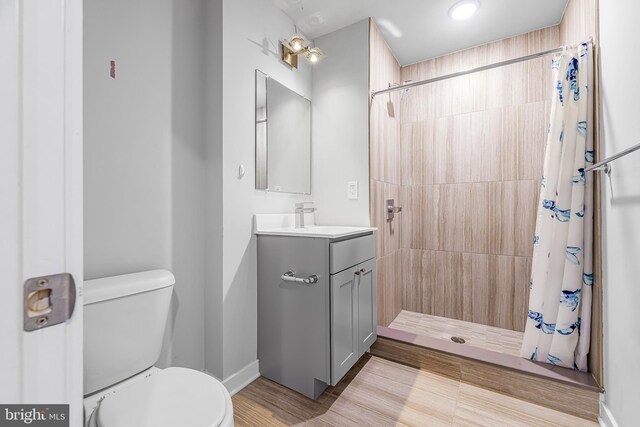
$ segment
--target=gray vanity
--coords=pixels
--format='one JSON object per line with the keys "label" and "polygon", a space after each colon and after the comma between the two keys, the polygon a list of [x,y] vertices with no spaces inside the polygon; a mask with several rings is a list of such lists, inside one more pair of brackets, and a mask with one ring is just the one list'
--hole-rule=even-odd
{"label": "gray vanity", "polygon": [[258,354],[261,375],[315,399],[330,385],[335,385],[370,347],[376,339],[376,302],[375,227],[330,227],[314,226],[312,214],[305,228],[295,228],[293,215],[257,215],[255,227],[258,242]]}

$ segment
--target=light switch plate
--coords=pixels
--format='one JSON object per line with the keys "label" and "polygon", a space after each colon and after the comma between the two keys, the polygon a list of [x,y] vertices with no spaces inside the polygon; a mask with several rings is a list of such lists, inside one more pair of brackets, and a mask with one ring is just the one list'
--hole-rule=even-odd
{"label": "light switch plate", "polygon": [[350,200],[357,200],[358,198],[358,181],[349,181],[348,184],[347,198]]}

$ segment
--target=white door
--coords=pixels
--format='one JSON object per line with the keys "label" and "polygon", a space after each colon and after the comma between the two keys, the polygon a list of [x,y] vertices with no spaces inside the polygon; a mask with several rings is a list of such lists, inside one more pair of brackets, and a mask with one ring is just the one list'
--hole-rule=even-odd
{"label": "white door", "polygon": [[[81,291],[83,274],[82,227],[82,0],[0,0],[0,278],[0,403],[46,404],[69,403],[71,426],[82,426],[82,302]],[[28,332],[23,331],[23,284],[29,278],[54,274],[63,272],[72,274],[76,282],[77,296],[75,310],[71,319],[63,323]]]}

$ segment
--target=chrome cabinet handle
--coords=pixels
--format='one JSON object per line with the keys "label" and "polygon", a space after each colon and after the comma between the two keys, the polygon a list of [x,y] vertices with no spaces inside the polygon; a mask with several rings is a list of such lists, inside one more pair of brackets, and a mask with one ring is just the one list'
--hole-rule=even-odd
{"label": "chrome cabinet handle", "polygon": [[319,282],[319,276],[314,274],[309,276],[306,279],[302,278],[296,277],[296,273],[292,271],[286,271],[281,277],[282,281],[291,282],[307,284],[315,284]]}
{"label": "chrome cabinet handle", "polygon": [[362,272],[358,270],[357,272],[356,270],[354,274],[357,276],[359,276],[361,273]]}

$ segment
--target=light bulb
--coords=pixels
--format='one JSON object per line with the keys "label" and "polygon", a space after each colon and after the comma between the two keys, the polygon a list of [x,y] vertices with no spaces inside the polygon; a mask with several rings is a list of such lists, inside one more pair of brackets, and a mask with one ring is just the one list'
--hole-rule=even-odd
{"label": "light bulb", "polygon": [[302,48],[302,42],[299,38],[295,38],[297,39],[292,40],[291,45],[292,49],[297,52],[298,50],[299,52]]}
{"label": "light bulb", "polygon": [[449,14],[450,17],[455,20],[464,20],[469,18],[474,15],[480,6],[479,0],[464,0],[457,3],[450,9]]}
{"label": "light bulb", "polygon": [[316,47],[312,47],[314,48],[309,49],[306,55],[307,60],[312,63],[314,64],[318,62],[322,57],[323,55],[322,51],[318,48]]}

